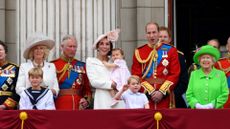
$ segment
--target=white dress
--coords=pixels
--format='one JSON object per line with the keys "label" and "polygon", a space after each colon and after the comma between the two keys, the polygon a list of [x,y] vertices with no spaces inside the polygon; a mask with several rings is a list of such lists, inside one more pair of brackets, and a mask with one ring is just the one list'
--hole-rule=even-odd
{"label": "white dress", "polygon": [[[55,110],[55,106],[54,101],[53,94],[51,90],[47,90],[49,91],[37,102],[36,106],[38,110]],[[33,109],[33,105],[30,100],[29,96],[27,95],[25,91],[24,90],[21,94],[19,104],[19,109],[22,110],[31,110]]]}
{"label": "white dress", "polygon": [[112,82],[110,78],[111,71],[109,71],[99,59],[90,57],[86,59],[86,69],[89,80],[92,86],[92,87],[96,88],[95,92],[94,101],[94,109],[102,109],[121,108],[125,108],[124,102],[122,101],[119,102],[116,106],[112,107],[111,106],[112,101],[112,97],[109,91],[111,90],[111,86]]}
{"label": "white dress", "polygon": [[[50,89],[52,89],[53,88],[56,92],[58,95],[59,89],[56,73],[56,69],[53,63],[50,63],[45,61],[44,64],[43,68],[42,66],[43,74],[43,82],[42,86],[46,86]],[[16,86],[16,93],[19,95],[26,89],[30,87],[31,87],[31,85],[29,81],[28,73],[30,69],[34,68],[32,61],[28,60],[28,62],[24,63],[23,63],[20,65],[18,78]]]}

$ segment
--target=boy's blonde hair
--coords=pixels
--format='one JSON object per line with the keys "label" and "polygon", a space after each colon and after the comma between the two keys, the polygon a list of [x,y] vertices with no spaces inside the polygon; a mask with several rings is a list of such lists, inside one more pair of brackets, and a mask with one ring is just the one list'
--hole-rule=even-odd
{"label": "boy's blonde hair", "polygon": [[43,78],[43,72],[41,68],[39,68],[35,67],[35,68],[30,69],[28,73],[29,77],[34,76],[38,76],[42,78]]}
{"label": "boy's blonde hair", "polygon": [[139,84],[140,82],[140,77],[135,75],[131,75],[128,79],[127,84],[130,84],[131,82],[131,80],[136,80]]}

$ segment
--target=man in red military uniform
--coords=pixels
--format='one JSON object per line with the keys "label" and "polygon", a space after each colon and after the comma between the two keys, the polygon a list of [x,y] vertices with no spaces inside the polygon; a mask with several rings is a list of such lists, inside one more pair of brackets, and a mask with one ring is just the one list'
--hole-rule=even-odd
{"label": "man in red military uniform", "polygon": [[172,92],[178,80],[180,72],[180,66],[178,58],[177,49],[174,47],[167,44],[164,44],[159,41],[159,27],[157,23],[151,22],[147,24],[145,28],[146,32],[146,37],[148,41],[148,43],[136,49],[133,57],[132,74],[140,76],[142,78],[142,82],[141,84],[144,88],[147,93],[150,103],[150,108],[154,109],[163,108],[172,108],[175,106],[174,103],[174,99],[173,92]]}
{"label": "man in red military uniform", "polygon": [[[214,66],[218,69],[219,69],[225,72],[227,78],[228,86],[229,90],[230,88],[230,38],[229,36],[226,46],[226,48],[228,52],[226,57],[219,59]],[[230,108],[230,94],[228,98],[228,99],[224,106],[224,108]]]}
{"label": "man in red military uniform", "polygon": [[61,46],[63,54],[57,59],[53,61],[56,67],[58,80],[60,89],[60,91],[55,103],[56,105],[56,109],[69,109],[73,110],[86,109],[89,105],[89,103],[91,99],[91,89],[89,83],[88,78],[86,74],[85,63],[74,59],[75,53],[76,55],[77,43],[75,37],[68,35],[63,38]]}

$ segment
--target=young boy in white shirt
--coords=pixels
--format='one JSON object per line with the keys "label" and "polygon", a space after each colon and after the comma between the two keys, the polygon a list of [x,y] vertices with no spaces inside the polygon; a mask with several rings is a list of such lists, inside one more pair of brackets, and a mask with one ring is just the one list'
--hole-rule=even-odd
{"label": "young boy in white shirt", "polygon": [[29,76],[29,80],[31,84],[31,87],[23,91],[20,97],[19,105],[19,109],[22,110],[55,110],[54,100],[53,96],[52,91],[47,88],[41,87],[41,84],[43,80],[43,72],[41,68],[33,68],[28,72]]}
{"label": "young boy in white shirt", "polygon": [[125,104],[127,109],[131,109],[140,108],[149,109],[149,102],[145,94],[139,92],[140,88],[141,88],[140,79],[138,76],[134,75],[133,75],[129,77],[127,85],[124,85],[122,89],[116,94],[114,98],[118,100],[120,99],[124,100]]}

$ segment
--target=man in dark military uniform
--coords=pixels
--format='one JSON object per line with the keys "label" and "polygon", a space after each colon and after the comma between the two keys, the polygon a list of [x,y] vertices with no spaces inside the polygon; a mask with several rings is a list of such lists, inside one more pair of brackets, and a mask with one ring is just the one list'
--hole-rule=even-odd
{"label": "man in dark military uniform", "polygon": [[85,63],[78,60],[74,58],[76,53],[77,46],[77,42],[75,38],[75,37],[68,35],[63,38],[63,40],[61,45],[62,51],[62,55],[57,59],[53,61],[54,64],[56,68],[60,91],[55,103],[56,105],[56,109],[66,109],[73,110],[86,109],[89,105],[91,98],[91,89],[90,87],[88,78],[86,74]]}
{"label": "man in dark military uniform", "polygon": [[148,93],[148,97],[150,102],[150,108],[154,109],[163,108],[172,108],[176,105],[174,105],[174,100],[172,92],[177,83],[179,77],[180,71],[180,66],[178,58],[177,49],[174,47],[167,44],[161,43],[159,39],[159,27],[157,23],[151,22],[146,25],[146,38],[147,36],[148,43],[136,49],[133,57],[132,72],[133,75],[137,75],[142,78],[142,82],[141,84]]}
{"label": "man in dark military uniform", "polygon": [[[185,97],[184,95],[187,89],[188,83],[188,72],[186,66],[186,61],[184,55],[184,53],[178,50],[177,49],[179,61],[180,63],[181,71],[179,77],[178,83],[174,90],[175,98],[176,109],[177,108],[187,108],[186,101],[185,103],[184,97]],[[171,33],[168,28],[164,27],[160,27],[160,39],[162,43],[171,44],[169,45],[174,45],[172,41],[171,34]]]}
{"label": "man in dark military uniform", "polygon": [[[230,89],[230,38],[229,36],[226,46],[226,48],[228,52],[226,56],[225,57],[218,60],[214,66],[218,69],[219,69],[225,72],[227,79],[229,91]],[[228,98],[228,99],[225,105],[224,104],[224,108],[230,108],[230,94]]]}
{"label": "man in dark military uniform", "polygon": [[1,40],[0,43],[0,110],[11,109],[16,109],[19,100],[19,96],[16,94],[15,90],[16,82],[17,80],[19,67],[15,64],[11,63],[7,61],[6,60],[6,55],[8,51],[7,47]]}

